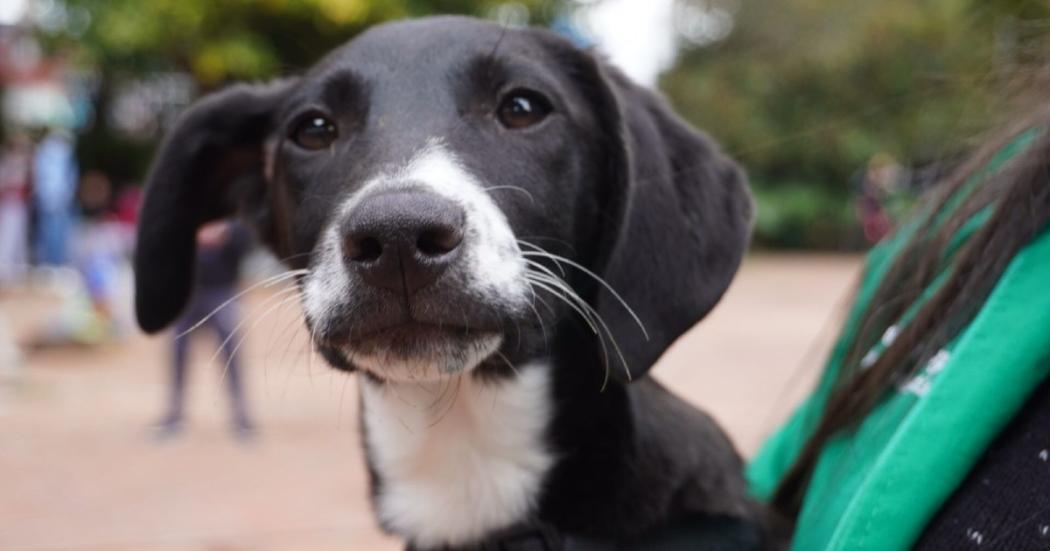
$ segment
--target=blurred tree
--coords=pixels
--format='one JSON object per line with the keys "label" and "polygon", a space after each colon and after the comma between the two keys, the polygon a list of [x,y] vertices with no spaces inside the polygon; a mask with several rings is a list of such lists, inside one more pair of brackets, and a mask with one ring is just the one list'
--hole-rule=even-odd
{"label": "blurred tree", "polygon": [[[1050,3],[1021,0],[795,0],[775,2],[735,2],[734,30],[725,41],[687,53],[662,83],[670,98],[687,117],[716,136],[749,169],[760,200],[759,237],[774,245],[841,247],[852,218],[848,201],[853,177],[872,155],[884,153],[903,162],[921,165],[953,157],[1005,110],[1002,100],[1007,52],[1002,52],[1004,31],[1020,18],[1047,17]],[[810,235],[798,234],[807,227]]]}
{"label": "blurred tree", "polygon": [[[371,25],[392,19],[436,13],[453,13],[479,15],[492,14],[507,2],[499,0],[152,0],[65,0],[66,8],[90,14],[90,22],[75,41],[96,65],[114,72],[146,73],[151,71],[180,69],[191,73],[203,87],[208,88],[229,80],[262,78],[307,67],[326,52]],[[549,17],[550,3],[539,0],[514,1],[514,6],[524,7],[534,20]]]}
{"label": "blurred tree", "polygon": [[[695,9],[680,12],[675,23],[684,39],[706,45],[684,52],[677,67],[663,78],[661,85],[683,115],[712,134],[749,169],[759,202],[758,238],[761,243],[776,246],[840,248],[861,244],[850,199],[859,173],[877,153],[915,167],[956,158],[981,131],[1008,114],[1005,90],[1021,87],[1041,90],[1031,76],[1050,59],[1050,3],[1043,0],[676,0]],[[555,0],[53,0],[68,11],[67,24],[46,32],[48,43],[99,69],[98,108],[103,112],[112,93],[123,82],[170,71],[189,73],[202,91],[239,79],[261,79],[305,68],[326,52],[369,26],[390,19],[434,13],[459,13],[520,19],[523,8],[533,23],[546,23],[573,1]],[[86,165],[106,169],[118,180],[138,178],[147,162],[150,143],[136,143],[111,131],[104,117],[97,117],[80,149]],[[704,11],[720,17],[696,17]]]}

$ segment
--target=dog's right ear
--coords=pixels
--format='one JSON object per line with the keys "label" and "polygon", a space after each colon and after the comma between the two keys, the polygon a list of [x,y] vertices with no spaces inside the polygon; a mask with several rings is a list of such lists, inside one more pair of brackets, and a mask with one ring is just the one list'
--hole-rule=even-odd
{"label": "dog's right ear", "polygon": [[140,213],[135,257],[136,313],[139,325],[146,332],[157,332],[172,323],[184,308],[193,289],[197,230],[204,223],[234,214],[238,201],[233,190],[260,189],[265,187],[265,142],[272,131],[276,112],[282,100],[295,84],[295,80],[282,80],[270,84],[238,85],[206,96],[181,115],[162,143],[150,169]]}
{"label": "dog's right ear", "polygon": [[625,383],[642,377],[673,342],[708,314],[725,293],[748,247],[752,222],[753,206],[743,170],[710,139],[677,116],[666,102],[656,94],[631,82],[627,77],[587,51],[579,51],[560,38],[551,45],[596,114],[598,134],[591,143],[598,148],[601,234],[595,241],[600,255],[590,266],[609,286],[598,289],[594,301],[595,317],[607,324],[607,335],[622,355],[623,369],[613,368],[610,373]]}

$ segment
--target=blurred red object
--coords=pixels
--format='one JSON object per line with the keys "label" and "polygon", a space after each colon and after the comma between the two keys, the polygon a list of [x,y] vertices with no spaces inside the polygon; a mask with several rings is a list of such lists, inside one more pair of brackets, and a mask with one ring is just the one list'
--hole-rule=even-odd
{"label": "blurred red object", "polygon": [[129,186],[120,192],[117,197],[113,216],[116,221],[127,224],[132,225],[136,224],[143,191],[137,186]]}

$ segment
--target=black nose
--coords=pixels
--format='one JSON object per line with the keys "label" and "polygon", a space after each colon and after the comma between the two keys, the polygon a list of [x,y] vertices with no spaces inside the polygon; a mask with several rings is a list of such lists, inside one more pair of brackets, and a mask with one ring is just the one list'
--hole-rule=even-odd
{"label": "black nose", "polygon": [[464,212],[456,203],[435,194],[419,191],[398,191],[372,195],[365,198],[352,210],[343,226],[345,260],[368,284],[409,296],[435,281],[458,258],[464,230]]}

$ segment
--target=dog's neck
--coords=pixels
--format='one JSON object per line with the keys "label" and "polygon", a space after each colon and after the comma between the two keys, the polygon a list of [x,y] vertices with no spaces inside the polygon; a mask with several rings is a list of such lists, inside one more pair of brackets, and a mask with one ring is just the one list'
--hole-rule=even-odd
{"label": "dog's neck", "polygon": [[493,532],[524,521],[536,505],[545,476],[555,463],[546,436],[552,413],[551,371],[547,365],[521,365],[513,376],[492,380],[480,379],[469,374],[439,383],[379,383],[363,379],[361,384],[364,437],[374,478],[374,504],[382,525],[422,548],[473,543]]}

